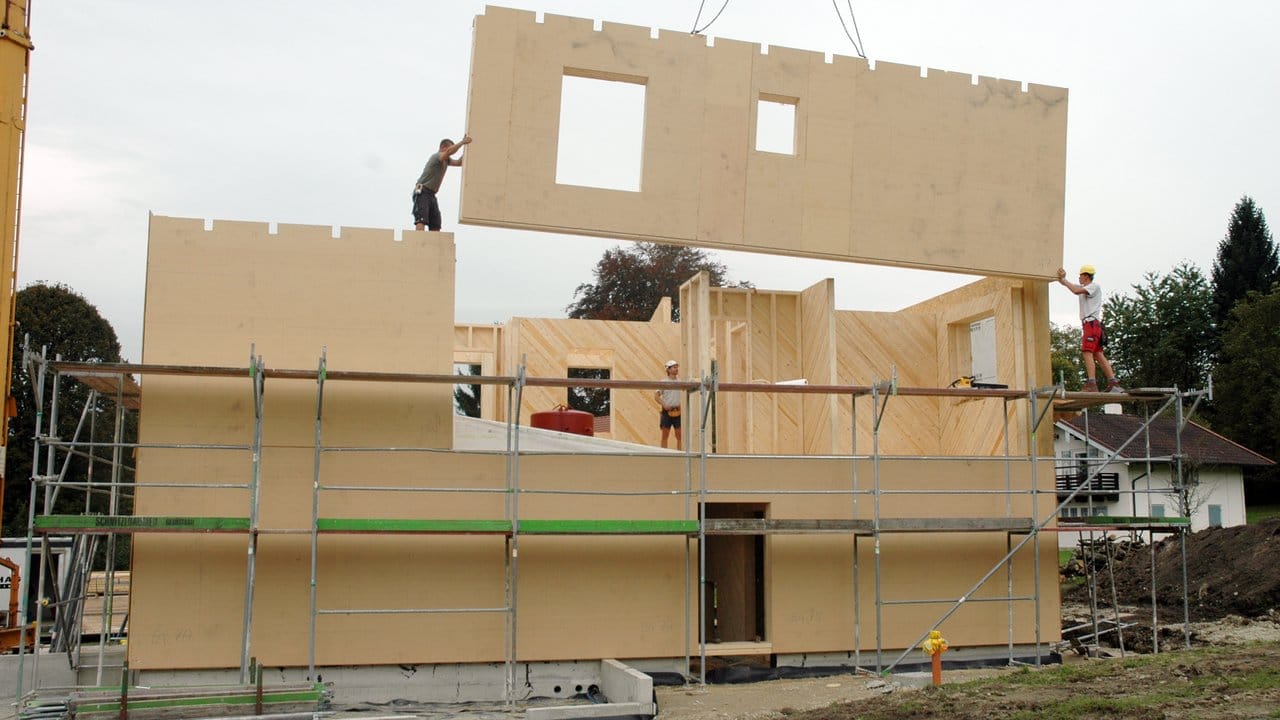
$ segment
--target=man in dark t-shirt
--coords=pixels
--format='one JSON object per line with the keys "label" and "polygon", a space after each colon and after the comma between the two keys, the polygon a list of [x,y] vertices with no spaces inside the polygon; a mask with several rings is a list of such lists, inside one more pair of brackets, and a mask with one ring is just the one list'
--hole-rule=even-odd
{"label": "man in dark t-shirt", "polygon": [[469,135],[465,135],[458,144],[447,138],[441,140],[438,152],[431,155],[415,185],[413,195],[413,212],[416,231],[428,228],[433,231],[439,231],[443,225],[436,196],[448,166],[462,166],[462,158],[455,159],[451,158],[462,146],[470,143],[472,139]]}

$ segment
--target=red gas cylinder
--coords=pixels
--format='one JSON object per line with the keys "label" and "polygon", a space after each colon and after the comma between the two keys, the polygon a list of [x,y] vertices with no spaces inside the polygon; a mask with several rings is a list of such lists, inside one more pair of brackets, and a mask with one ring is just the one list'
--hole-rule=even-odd
{"label": "red gas cylinder", "polygon": [[591,413],[570,409],[562,404],[552,410],[532,413],[531,418],[531,427],[588,436],[593,436],[594,417]]}

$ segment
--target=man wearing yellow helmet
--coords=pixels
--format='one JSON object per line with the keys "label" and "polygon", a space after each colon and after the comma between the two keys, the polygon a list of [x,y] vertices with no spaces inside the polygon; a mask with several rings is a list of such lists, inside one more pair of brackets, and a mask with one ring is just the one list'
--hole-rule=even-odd
{"label": "man wearing yellow helmet", "polygon": [[1084,392],[1098,392],[1098,386],[1095,374],[1095,365],[1100,366],[1107,380],[1107,392],[1124,392],[1115,377],[1113,370],[1103,351],[1106,338],[1101,319],[1102,315],[1103,293],[1101,288],[1094,280],[1095,270],[1094,266],[1087,264],[1080,267],[1079,284],[1066,280],[1066,270],[1060,267],[1057,272],[1058,282],[1078,296],[1080,317],[1082,322],[1082,356],[1087,378],[1083,388]]}

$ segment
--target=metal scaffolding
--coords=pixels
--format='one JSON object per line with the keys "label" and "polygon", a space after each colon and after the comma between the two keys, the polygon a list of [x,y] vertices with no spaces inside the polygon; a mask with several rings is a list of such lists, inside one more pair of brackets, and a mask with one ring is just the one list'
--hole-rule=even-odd
{"label": "metal scaffolding", "polygon": [[[515,376],[468,376],[465,382],[507,389],[505,468],[502,483],[483,488],[324,483],[325,458],[336,453],[412,453],[424,455],[453,451],[434,448],[326,446],[323,433],[325,388],[331,382],[456,384],[456,375],[330,371],[324,350],[315,370],[271,369],[251,350],[247,367],[225,367],[66,362],[28,351],[24,354],[36,397],[37,417],[26,574],[37,551],[47,561],[49,535],[68,534],[107,538],[136,533],[240,533],[246,536],[246,580],[239,662],[241,682],[247,681],[252,655],[253,604],[258,537],[268,533],[310,534],[310,559],[308,679],[316,679],[317,618],[328,615],[468,613],[502,614],[505,619],[505,699],[509,704],[521,699],[517,686],[518,648],[519,543],[523,535],[645,535],[685,537],[685,678],[694,680],[689,607],[696,593],[699,602],[697,682],[705,684],[708,652],[707,604],[707,536],[722,535],[838,534],[850,537],[853,551],[853,671],[888,672],[897,667],[918,644],[968,602],[1003,602],[1009,606],[1008,660],[1015,663],[1014,620],[1016,603],[1033,603],[1036,665],[1042,657],[1040,539],[1041,533],[1129,530],[1179,534],[1183,537],[1184,620],[1186,624],[1185,541],[1189,518],[1081,518],[1079,524],[1060,521],[1061,509],[1091,488],[1097,473],[1076,487],[1043,518],[1033,516],[1040,495],[1038,473],[1037,432],[1049,412],[1122,401],[1160,406],[1146,416],[1143,431],[1158,414],[1174,408],[1183,427],[1183,398],[1201,399],[1204,393],[1170,389],[1121,395],[1065,392],[1061,385],[1030,390],[900,387],[895,378],[864,385],[721,384],[714,369],[700,381],[632,381],[527,377],[522,364]],[[679,389],[698,407],[698,449],[692,450],[693,426],[684,425],[684,488],[632,492],[521,487],[520,406],[525,387],[591,387],[634,390]],[[504,602],[498,607],[320,607],[317,594],[322,536],[354,533],[437,535],[479,534],[504,537]],[[851,454],[822,456],[850,461],[849,487],[845,490],[710,488],[708,484],[708,421],[720,393],[828,394],[850,398],[853,420]],[[997,399],[1003,403],[1003,456],[939,456],[931,459],[979,460],[1004,463],[1005,489],[895,489],[882,487],[880,436],[887,408],[897,397]],[[138,407],[139,392],[132,375],[247,379],[255,410],[249,437],[241,444],[141,444],[121,441],[123,410]],[[259,521],[264,386],[267,379],[315,382],[315,416],[311,521],[309,528],[262,528]],[[943,598],[885,597],[881,586],[882,538],[893,533],[998,532],[1006,536],[1006,553],[961,596]],[[395,519],[326,517],[321,511],[323,493],[335,491],[369,493],[503,493],[504,517],[482,519]],[[250,462],[245,483],[197,484],[166,482],[125,483],[121,481],[122,452],[136,447],[247,452]],[[684,496],[684,517],[659,520],[551,520],[521,515],[520,496],[538,493]],[[118,500],[136,487],[225,488],[247,491],[249,500],[243,517],[142,516],[118,514]],[[707,503],[719,495],[846,495],[853,506],[849,519],[707,518]],[[115,400],[115,438],[110,444],[57,437],[58,388],[66,375]],[[1005,512],[993,516],[942,518],[881,516],[882,498],[914,494],[941,495],[1004,494]],[[887,663],[882,634],[885,607],[927,604],[945,608],[918,640]],[[870,541],[873,552],[875,663],[863,667],[860,543]],[[52,502],[61,488],[110,493],[109,514],[54,514]],[[55,469],[58,459],[87,454],[112,468],[110,482],[68,483]],[[1020,549],[1032,548],[1034,589],[1030,595],[1014,595],[1013,562]],[[1010,406],[1026,402],[1026,456],[1010,454]],[[858,403],[865,398],[872,412],[871,453],[857,454]],[[64,597],[58,601],[58,636],[78,636],[79,619],[63,621],[62,615],[80,611]],[[1004,569],[1005,594],[992,597],[973,596]],[[1030,487],[1015,488],[1011,481],[1013,464],[1030,462]],[[1013,517],[1013,499],[1019,495],[1030,496],[1032,517]],[[1097,466],[1102,468],[1142,434],[1140,430]],[[859,461],[871,462],[870,488],[859,476]],[[84,658],[70,652],[74,641],[66,644],[71,667],[81,667]],[[859,517],[859,499],[871,501],[871,517]],[[97,673],[101,680],[104,633],[100,640]],[[24,598],[21,620],[25,628],[30,611]],[[107,562],[108,589],[115,569]],[[18,695],[24,695],[20,661]],[[47,401],[50,408],[47,425],[42,412]],[[45,392],[46,377],[52,380],[52,394]],[[110,449],[110,461],[95,453]],[[697,580],[691,581],[695,551]],[[34,654],[33,673],[38,673],[38,653]],[[38,616],[34,632],[43,638]],[[42,573],[39,597],[45,597]]]}

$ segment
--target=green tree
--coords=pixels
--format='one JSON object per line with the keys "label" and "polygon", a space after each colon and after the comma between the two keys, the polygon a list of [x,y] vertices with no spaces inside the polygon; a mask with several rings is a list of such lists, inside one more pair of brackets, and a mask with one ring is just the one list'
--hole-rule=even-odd
{"label": "green tree", "polygon": [[1081,339],[1082,331],[1080,327],[1050,323],[1052,380],[1056,383],[1061,378],[1068,392],[1081,390],[1083,373],[1081,354]]}
{"label": "green tree", "polygon": [[[724,286],[729,284],[726,267],[699,248],[640,242],[628,247],[616,247],[606,250],[593,272],[596,282],[580,284],[574,291],[574,300],[565,308],[569,318],[581,319],[620,320],[644,321],[650,318],[663,297],[672,297],[672,320],[680,319],[679,287],[700,271],[708,271],[712,286]],[[738,287],[751,287],[749,282],[734,285]]]}
{"label": "green tree", "polygon": [[1251,292],[1232,309],[1214,374],[1214,398],[1210,409],[1215,429],[1235,441],[1270,458],[1280,457],[1280,284],[1276,284],[1267,295]]}
{"label": "green tree", "polygon": [[[120,347],[114,329],[84,297],[65,285],[34,284],[19,291],[15,300],[16,327],[13,352],[12,392],[17,406],[17,414],[10,423],[3,515],[3,531],[6,536],[26,536],[32,468],[32,453],[37,408],[33,384],[21,362],[23,337],[28,335],[34,351],[46,347],[51,358],[59,355],[65,360],[120,362]],[[90,394],[90,389],[71,379],[63,378],[60,385],[56,435],[66,441],[73,437]],[[100,398],[90,407],[81,436],[86,440],[89,421],[93,418],[94,442],[112,442],[115,410],[113,402]],[[85,511],[85,492],[65,490],[59,494],[55,512],[80,513]],[[87,460],[81,457],[72,457],[67,467],[66,480],[83,482],[87,474]],[[106,512],[107,496],[94,494],[91,507],[94,512]],[[132,442],[136,436],[136,423],[128,422],[124,442]],[[95,480],[106,480],[105,466],[95,469]],[[48,378],[45,385],[46,414],[52,388]],[[97,456],[110,459],[110,448],[96,448]],[[132,472],[125,472],[122,481],[132,481]],[[49,432],[46,415],[41,432]],[[66,455],[58,453],[59,470]],[[122,512],[129,510],[126,503],[121,505]]]}
{"label": "green tree", "polygon": [[1213,350],[1213,306],[1212,291],[1202,272],[1194,264],[1183,262],[1163,276],[1150,271],[1144,277],[1144,283],[1133,285],[1133,295],[1121,295],[1110,298],[1105,305],[1106,352],[1117,372],[1128,387],[1177,387],[1181,389],[1196,389],[1206,386]]}
{"label": "green tree", "polygon": [[1214,319],[1220,334],[1225,331],[1230,319],[1231,308],[1251,292],[1268,293],[1275,282],[1280,281],[1280,260],[1263,212],[1247,194],[1236,205],[1231,215],[1226,236],[1220,241],[1211,273]]}
{"label": "green tree", "polygon": [[[457,384],[453,386],[454,406],[455,414],[464,416],[477,418],[481,417],[481,398],[482,386],[478,384]],[[481,374],[481,364],[454,363],[455,374],[461,376],[473,376]]]}

